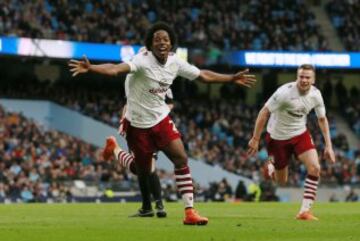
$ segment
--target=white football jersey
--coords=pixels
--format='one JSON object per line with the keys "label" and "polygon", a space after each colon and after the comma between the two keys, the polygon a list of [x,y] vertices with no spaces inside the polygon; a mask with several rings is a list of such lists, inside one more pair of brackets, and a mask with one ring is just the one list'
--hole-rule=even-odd
{"label": "white football jersey", "polygon": [[314,108],[318,118],[325,116],[325,108],[322,96],[320,92],[316,87],[312,86],[307,94],[303,95],[300,94],[296,85],[296,82],[292,82],[283,85],[277,89],[275,93],[269,98],[265,105],[271,113],[267,126],[267,132],[270,133],[271,138],[278,140],[287,140],[303,133],[306,129],[307,114]]}
{"label": "white football jersey", "polygon": [[132,126],[139,128],[149,128],[157,124],[169,114],[170,110],[165,101],[166,94],[177,75],[190,80],[196,79],[200,74],[200,70],[196,67],[181,59],[173,53],[169,54],[167,61],[165,65],[159,63],[151,51],[145,51],[134,56],[130,61],[126,62],[130,67],[130,73],[127,75],[125,83],[125,89],[127,100],[127,107],[125,115],[126,119],[130,121]]}

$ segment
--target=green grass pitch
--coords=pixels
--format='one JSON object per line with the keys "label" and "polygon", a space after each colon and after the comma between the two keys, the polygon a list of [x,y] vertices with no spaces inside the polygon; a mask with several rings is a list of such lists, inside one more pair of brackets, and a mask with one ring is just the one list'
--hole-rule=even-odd
{"label": "green grass pitch", "polygon": [[310,222],[298,221],[294,219],[300,204],[270,203],[201,203],[196,205],[201,214],[209,217],[209,224],[205,226],[186,226],[182,224],[183,211],[181,203],[172,204],[166,203],[166,208],[168,212],[168,218],[163,219],[155,218],[127,218],[136,211],[140,204],[136,203],[118,204],[24,204],[0,205],[0,241],[111,241],[115,240],[124,241],[163,241],[183,241],[200,240],[209,241],[262,240],[266,241],[279,240],[293,240],[310,241],[314,240],[335,241],[360,240],[360,203],[317,203],[313,211],[321,220],[317,222]]}

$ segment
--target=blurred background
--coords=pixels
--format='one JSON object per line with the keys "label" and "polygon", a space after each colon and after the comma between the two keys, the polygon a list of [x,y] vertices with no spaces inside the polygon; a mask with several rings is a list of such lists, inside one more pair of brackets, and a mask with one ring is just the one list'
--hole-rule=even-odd
{"label": "blurred background", "polygon": [[[300,200],[306,172],[305,167],[294,158],[290,161],[288,186],[279,187],[262,178],[261,169],[268,156],[262,139],[257,157],[248,157],[246,150],[258,111],[267,99],[281,84],[295,80],[297,66],[309,62],[317,67],[316,85],[322,92],[326,106],[337,163],[330,166],[322,157],[324,143],[313,112],[309,115],[308,125],[319,153],[322,171],[318,197],[319,201],[359,201],[360,187],[360,17],[360,1],[356,0],[224,0],[220,1],[132,0],[1,0],[0,5],[0,202],[119,202],[140,200],[136,176],[101,158],[100,149],[108,135],[116,135],[122,147],[126,149],[126,143],[116,132],[124,102],[124,76],[110,78],[93,74],[71,77],[67,64],[69,58],[81,58],[85,53],[92,63],[119,62],[131,58],[142,47],[147,27],[159,20],[167,22],[177,31],[179,47],[177,54],[196,66],[221,72],[232,73],[248,67],[258,77],[257,85],[250,90],[233,85],[206,85],[177,78],[172,86],[175,106],[171,115],[183,138],[196,186],[196,198],[200,201],[280,201],[284,202]],[[161,153],[157,165],[163,188],[164,199],[170,202],[178,200],[171,164]]]}

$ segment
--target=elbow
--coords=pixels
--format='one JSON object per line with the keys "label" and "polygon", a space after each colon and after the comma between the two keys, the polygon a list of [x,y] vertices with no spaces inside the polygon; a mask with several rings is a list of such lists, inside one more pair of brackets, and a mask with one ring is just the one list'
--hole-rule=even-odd
{"label": "elbow", "polygon": [[327,119],[325,116],[323,117],[318,118],[318,120],[319,124],[323,124],[326,123]]}
{"label": "elbow", "polygon": [[206,70],[202,70],[200,71],[199,80],[204,83],[209,83],[214,81],[210,73],[208,73],[210,72]]}
{"label": "elbow", "polygon": [[270,112],[268,108],[265,106],[261,109],[261,116],[265,119],[267,120],[270,116]]}

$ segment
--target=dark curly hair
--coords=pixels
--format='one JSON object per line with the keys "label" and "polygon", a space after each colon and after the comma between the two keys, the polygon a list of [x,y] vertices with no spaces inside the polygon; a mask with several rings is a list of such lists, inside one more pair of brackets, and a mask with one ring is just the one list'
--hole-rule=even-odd
{"label": "dark curly hair", "polygon": [[152,46],[153,36],[156,31],[163,30],[167,32],[170,38],[172,49],[171,47],[171,51],[175,51],[177,47],[177,40],[176,35],[173,29],[167,24],[163,22],[158,22],[154,24],[153,24],[147,32],[145,40],[145,43],[146,49],[151,50],[152,48]]}

